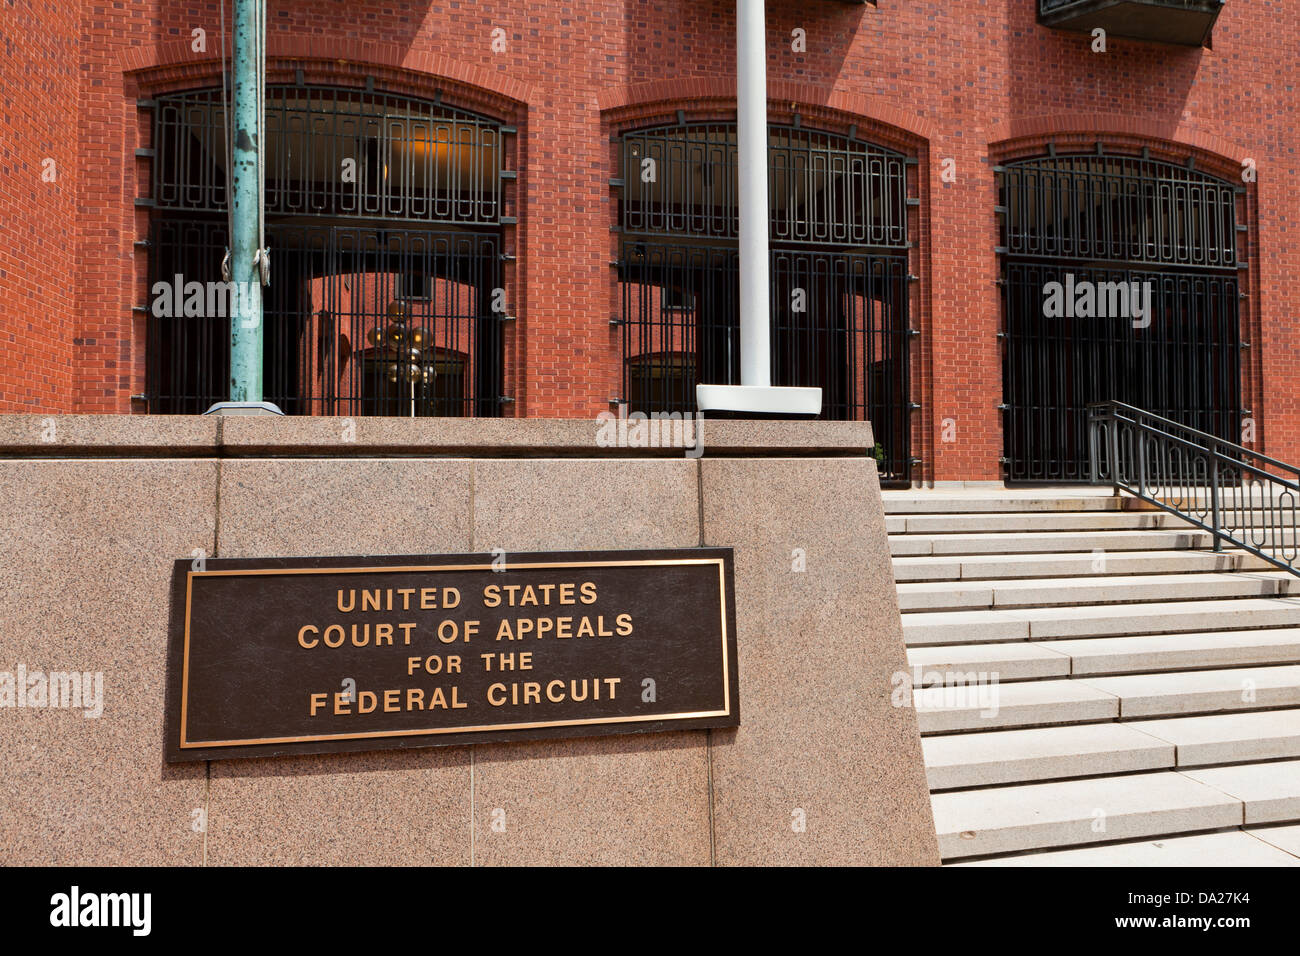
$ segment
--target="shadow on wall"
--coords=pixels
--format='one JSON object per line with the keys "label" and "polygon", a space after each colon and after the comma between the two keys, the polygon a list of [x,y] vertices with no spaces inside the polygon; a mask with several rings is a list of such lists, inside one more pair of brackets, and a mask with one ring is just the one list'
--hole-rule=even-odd
{"label": "shadow on wall", "polygon": [[[625,3],[623,15],[626,82],[632,84],[655,80],[734,77],[736,50],[735,0],[712,0],[708,2],[678,1],[655,7],[653,22],[639,4]],[[770,80],[784,79],[828,85],[828,79],[840,76],[846,60],[868,18],[876,13],[870,6],[844,3],[814,3],[771,0],[766,4]],[[657,25],[672,24],[671,31]]]}
{"label": "shadow on wall", "polygon": [[1179,125],[1205,52],[1203,48],[1141,41],[1110,35],[1105,38],[1105,52],[1093,52],[1094,38],[1089,34],[1048,28],[1037,23],[1038,0],[1005,0],[1006,30],[989,32],[1005,38],[1007,97],[1007,121],[1046,114],[1113,113],[1115,104],[1132,103],[1136,115],[1142,116],[1145,135],[1172,140]]}

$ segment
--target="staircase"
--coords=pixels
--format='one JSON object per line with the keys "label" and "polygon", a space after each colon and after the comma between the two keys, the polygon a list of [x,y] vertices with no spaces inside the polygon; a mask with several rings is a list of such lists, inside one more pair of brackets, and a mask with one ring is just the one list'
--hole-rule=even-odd
{"label": "staircase", "polygon": [[1213,552],[1211,536],[1174,516],[1105,488],[1037,490],[886,491],[885,512],[940,850],[946,865],[1300,865],[1300,577],[1238,550]]}

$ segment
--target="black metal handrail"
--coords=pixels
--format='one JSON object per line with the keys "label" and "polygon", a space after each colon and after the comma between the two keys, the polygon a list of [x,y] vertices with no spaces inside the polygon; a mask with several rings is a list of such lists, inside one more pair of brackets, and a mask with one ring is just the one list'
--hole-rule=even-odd
{"label": "black metal handrail", "polygon": [[1088,425],[1091,483],[1112,483],[1116,494],[1123,490],[1212,533],[1216,552],[1226,543],[1252,553],[1280,568],[1300,574],[1300,469],[1203,431],[1117,401],[1088,404]]}

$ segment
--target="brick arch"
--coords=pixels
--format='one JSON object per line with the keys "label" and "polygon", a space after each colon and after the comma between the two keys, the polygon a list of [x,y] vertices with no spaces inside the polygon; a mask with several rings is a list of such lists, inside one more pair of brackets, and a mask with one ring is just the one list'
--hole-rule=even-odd
{"label": "brick arch", "polygon": [[[334,55],[322,56],[310,37],[271,37],[267,52],[267,83],[291,81],[297,69],[304,69],[312,83],[349,83],[371,77],[387,91],[427,98],[439,90],[450,94],[459,106],[508,119],[520,121],[536,94],[529,85],[495,72],[460,62],[452,57],[405,51],[395,44],[375,44],[343,39],[331,45]],[[127,49],[118,64],[129,86],[152,93],[163,93],[201,83],[218,83],[222,69],[219,51],[195,55],[187,38]]]}
{"label": "brick arch", "polygon": [[[834,91],[817,85],[784,81],[773,81],[768,84],[769,113],[790,115],[797,112],[815,125],[818,119],[829,121],[838,129],[857,123],[860,134],[877,144],[915,155],[933,138],[933,124],[914,113],[899,109],[880,97]],[[660,120],[672,120],[679,108],[696,118],[734,118],[737,91],[735,78],[722,77],[655,81],[607,90],[599,96],[597,106],[609,127],[622,130]]]}
{"label": "brick arch", "polygon": [[[932,325],[930,274],[931,236],[930,177],[926,174],[934,126],[924,118],[893,106],[876,96],[844,94],[815,85],[781,81],[768,83],[768,122],[788,124],[797,113],[803,128],[846,136],[854,126],[857,139],[907,156],[908,234],[912,247],[908,252],[908,273],[916,281],[908,282],[907,298],[910,327],[928,341]],[[608,138],[608,169],[620,169],[620,134],[646,127],[676,124],[679,110],[689,123],[735,122],[737,89],[734,78],[685,78],[681,80],[657,81],[608,90],[598,97],[603,132]],[[921,397],[927,394],[929,356],[909,343],[906,375],[910,394],[905,397],[923,412],[912,416],[908,427],[909,457],[921,456],[921,467],[913,466],[912,479],[920,479],[931,467],[932,401]],[[610,394],[618,394],[622,364],[610,362],[606,384]],[[608,282],[611,310],[618,313],[618,283],[612,273]],[[618,260],[620,233],[611,230],[610,259]],[[609,203],[610,226],[618,225],[618,205]],[[622,354],[611,329],[610,349],[613,356]]]}
{"label": "brick arch", "polygon": [[1041,153],[1048,142],[1054,142],[1058,150],[1091,149],[1100,138],[1108,147],[1126,147],[1135,151],[1148,147],[1153,157],[1180,163],[1192,156],[1203,171],[1236,181],[1241,173],[1241,160],[1250,155],[1250,151],[1224,137],[1202,130],[1177,124],[1162,117],[1127,117],[1101,113],[1071,113],[1019,118],[994,124],[990,131],[990,156],[996,161],[1008,161]]}
{"label": "brick arch", "polygon": [[[266,85],[294,86],[299,79],[307,86],[337,87],[412,98],[478,114],[491,122],[525,132],[532,87],[487,71],[462,65],[448,58],[423,54],[405,55],[395,46],[342,41],[334,46],[339,55],[326,57],[312,52],[306,40],[282,39],[269,45],[266,67]],[[188,90],[220,88],[223,68],[220,53],[193,54],[187,40],[131,50],[122,59],[122,72],[117,75],[127,108],[136,113],[132,99],[148,99]],[[521,190],[507,182],[501,196],[503,249],[522,244],[519,210],[522,205]],[[519,172],[526,156],[526,136],[510,136],[502,158],[506,168]],[[523,374],[518,363],[519,341],[507,334],[502,345],[506,379]],[[514,300],[526,300],[526,281],[520,272],[510,270],[501,279]],[[152,110],[140,110],[134,142],[151,145]],[[134,256],[133,268],[137,286],[147,277],[148,252]],[[143,347],[136,361],[135,379],[142,384],[146,379]],[[137,229],[153,212],[137,207],[132,211]],[[473,376],[473,356],[465,358],[462,375]],[[143,343],[143,325],[138,322],[133,338]],[[465,355],[455,350],[439,346],[438,353]],[[141,179],[139,188],[147,194],[147,179]]]}
{"label": "brick arch", "polygon": [[[1195,170],[1224,180],[1244,190],[1241,209],[1247,236],[1244,252],[1239,244],[1238,255],[1247,265],[1246,274],[1240,278],[1242,288],[1250,290],[1239,303],[1239,322],[1243,341],[1263,341],[1260,310],[1261,254],[1259,238],[1259,199],[1257,183],[1241,181],[1242,160],[1255,154],[1232,140],[1162,116],[1138,117],[1096,113],[1079,113],[1023,117],[991,124],[989,146],[990,166],[1045,155],[1049,143],[1060,153],[1092,153],[1099,141],[1108,153],[1126,153],[1135,155],[1146,149],[1152,159],[1180,165],[1193,161]],[[1241,359],[1241,405],[1247,408],[1260,408],[1265,404],[1263,358],[1259,349],[1245,349]]]}

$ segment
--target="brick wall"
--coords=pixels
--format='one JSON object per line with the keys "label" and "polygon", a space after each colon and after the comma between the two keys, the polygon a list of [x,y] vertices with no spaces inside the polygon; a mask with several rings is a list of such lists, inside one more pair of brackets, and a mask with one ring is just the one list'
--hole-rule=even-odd
{"label": "brick wall", "polygon": [[76,307],[77,189],[79,150],[77,119],[80,72],[78,3],[45,3],[38,0],[0,0],[0,357],[0,412],[72,411],[77,385],[73,364]]}
{"label": "brick wall", "polygon": [[[1250,186],[1250,295],[1244,313],[1252,386],[1243,403],[1252,410],[1265,451],[1300,461],[1300,399],[1292,385],[1300,360],[1285,295],[1300,272],[1300,252],[1287,239],[1297,214],[1294,74],[1300,63],[1300,22],[1273,5],[1228,0],[1215,30],[1213,51],[1110,39],[1107,53],[1091,53],[1087,35],[1052,32],[1035,24],[1033,0],[974,2],[881,0],[879,7],[771,0],[768,7],[770,105],[775,119],[800,110],[808,125],[849,126],[921,160],[915,174],[913,322],[922,332],[915,349],[913,398],[919,402],[914,449],[928,478],[981,480],[1000,477],[1001,438],[994,161],[1039,150],[1046,141],[1145,146],[1232,176],[1247,156],[1258,163],[1259,182]],[[372,73],[380,87],[399,85],[489,112],[519,126],[513,227],[506,241],[520,256],[509,282],[512,314],[506,387],[518,415],[594,416],[618,390],[618,336],[608,322],[614,301],[615,156],[608,137],[631,124],[675,115],[724,116],[734,97],[734,18],[730,0],[654,4],[632,0],[578,0],[548,4],[432,2],[374,5],[345,0],[284,0],[271,5],[269,51],[273,68],[353,84]],[[0,139],[3,162],[34,165],[41,150],[65,149],[76,157],[75,173],[38,199],[8,177],[0,186],[4,225],[58,237],[41,247],[42,275],[59,278],[30,293],[13,257],[32,253],[0,248],[0,303],[9,352],[0,368],[3,408],[128,412],[131,394],[144,391],[143,323],[130,310],[144,299],[145,257],[131,247],[148,222],[132,201],[148,191],[148,163],[132,154],[149,140],[148,117],[134,108],[137,95],[214,83],[219,45],[218,5],[140,1],[129,5],[84,4],[79,25],[67,6],[8,5],[5,30],[18,9],[19,38],[35,67],[9,56],[2,67],[7,101],[16,84],[41,105],[7,112]],[[75,141],[65,122],[77,67],[81,81]],[[193,29],[206,29],[207,53],[191,50]],[[806,52],[790,49],[794,29],[806,30]],[[941,179],[943,160],[953,159],[956,182]],[[492,30],[504,29],[505,52],[494,52]],[[39,334],[24,330],[40,301]],[[939,440],[945,418],[955,441]]]}

